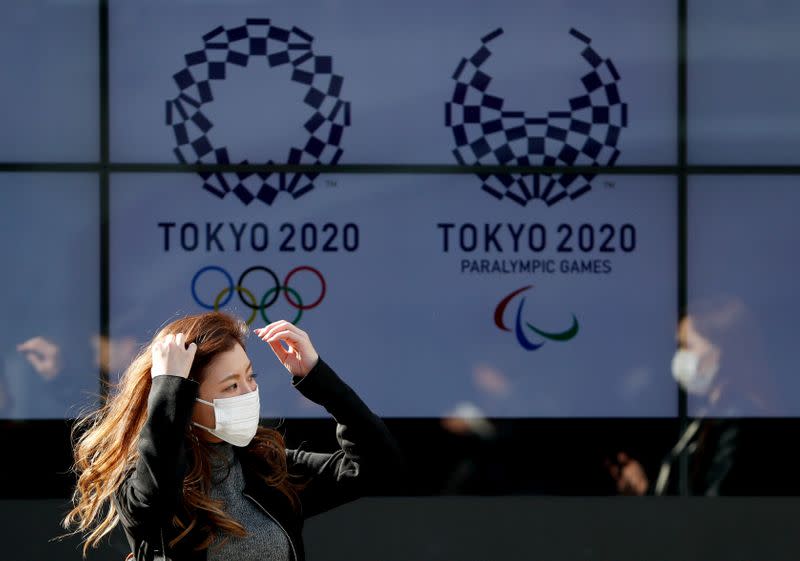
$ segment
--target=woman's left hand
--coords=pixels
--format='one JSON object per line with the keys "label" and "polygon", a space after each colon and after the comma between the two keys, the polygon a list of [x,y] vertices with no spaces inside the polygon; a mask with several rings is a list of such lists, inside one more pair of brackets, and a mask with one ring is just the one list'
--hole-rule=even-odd
{"label": "woman's left hand", "polygon": [[[308,334],[291,323],[284,320],[279,320],[254,331],[261,339],[268,343],[280,361],[292,375],[303,377],[308,374],[318,361],[319,357],[310,340]],[[280,341],[287,343],[288,349],[284,348]]]}

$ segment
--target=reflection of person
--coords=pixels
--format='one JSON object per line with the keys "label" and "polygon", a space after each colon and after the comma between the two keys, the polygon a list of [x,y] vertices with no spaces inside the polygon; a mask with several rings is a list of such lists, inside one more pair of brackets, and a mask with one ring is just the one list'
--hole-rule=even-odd
{"label": "reflection of person", "polygon": [[61,355],[60,348],[53,342],[40,336],[37,336],[17,345],[17,351],[24,355],[36,372],[45,380],[52,380],[61,372]]}
{"label": "reflection of person", "polygon": [[[88,345],[79,345],[71,341],[59,344],[58,339],[38,334],[16,344],[15,352],[4,355],[0,368],[0,416],[19,418],[45,417],[73,415],[81,408],[91,405],[86,401],[96,394],[98,369],[107,366],[112,373],[121,370],[123,363],[129,363],[135,351],[135,340],[131,337],[112,339],[92,334]],[[89,346],[93,348],[94,362],[89,362]],[[87,385],[87,379],[91,382],[90,389]]]}
{"label": "reflection of person", "polygon": [[399,475],[399,449],[383,423],[318,355],[307,334],[287,321],[278,321],[256,331],[292,375],[292,385],[309,399],[324,406],[335,418],[340,449],[333,453],[315,453],[285,448],[280,432],[259,426],[259,395],[252,364],[245,350],[246,324],[222,312],[212,312],[175,320],[160,331],[123,374],[117,390],[102,409],[82,422],[88,428],[75,445],[76,469],[79,475],[74,507],[63,523],[86,535],[84,553],[121,522],[136,560],[145,560],[163,555],[172,560],[227,559],[304,559],[302,531],[303,519],[380,488],[377,482]]}
{"label": "reflection of person", "polygon": [[[62,373],[61,349],[56,343],[41,336],[37,336],[17,345],[17,351],[24,356],[39,376],[45,380],[53,380]],[[131,336],[113,340],[99,335],[93,335],[90,340],[94,355],[94,365],[98,367],[108,366],[109,371],[113,372],[121,369],[121,365],[130,361],[134,355],[135,341]]]}
{"label": "reflection of person", "polygon": [[441,457],[451,457],[454,461],[447,469],[439,491],[444,494],[538,494],[549,493],[552,488],[552,478],[545,471],[551,467],[547,462],[529,462],[521,457],[530,454],[530,444],[535,436],[529,432],[529,425],[514,418],[491,418],[485,411],[502,411],[508,407],[519,407],[519,399],[526,400],[527,396],[520,396],[512,379],[501,371],[489,364],[481,363],[474,366],[471,377],[473,386],[477,390],[476,399],[459,401],[440,418],[440,427],[445,430],[442,448],[449,452]]}
{"label": "reflection of person", "polygon": [[608,470],[615,482],[619,493],[636,495],[678,493],[678,461],[684,454],[689,458],[688,493],[696,495],[751,494],[758,479],[747,471],[746,462],[749,440],[737,416],[766,415],[776,404],[759,339],[742,302],[731,297],[705,303],[683,318],[678,329],[679,348],[672,359],[672,375],[689,396],[690,408],[695,414],[663,461],[656,477],[648,477],[640,463],[623,452],[617,454],[616,461],[607,463]]}
{"label": "reflection of person", "polygon": [[33,335],[22,340],[8,341],[0,352],[0,416],[11,418],[36,418],[63,417],[74,411],[69,406],[78,406],[86,396],[80,394],[87,391],[86,379],[93,382],[91,389],[96,390],[97,371],[89,368],[86,353],[73,346],[64,352],[65,341],[61,343],[42,335]]}
{"label": "reflection of person", "polygon": [[[97,218],[85,208],[95,195],[91,175],[69,174],[55,182],[46,174],[20,174],[14,178],[15,189],[5,189],[0,199],[0,219],[8,232],[14,232],[14,242],[4,245],[3,264],[10,275],[3,285],[6,296],[3,308],[5,321],[0,322],[0,418],[23,419],[75,417],[82,408],[95,406],[98,390],[98,369],[92,366],[91,349],[87,343],[89,336],[98,331],[99,319],[97,281],[97,252],[90,250],[98,244]],[[70,220],[57,219],[69,215]]]}

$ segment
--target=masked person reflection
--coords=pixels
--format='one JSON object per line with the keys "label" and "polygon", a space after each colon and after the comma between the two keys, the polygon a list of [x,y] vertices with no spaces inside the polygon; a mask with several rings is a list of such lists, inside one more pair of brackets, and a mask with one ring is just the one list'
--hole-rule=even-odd
{"label": "masked person reflection", "polygon": [[254,331],[269,346],[292,377],[291,383],[302,395],[324,407],[337,420],[336,435],[341,449],[333,453],[316,453],[286,448],[280,432],[259,426],[260,400],[253,365],[246,352],[247,325],[221,311],[181,318],[164,327],[133,361],[105,406],[81,423],[84,431],[75,448],[77,482],[73,507],[63,524],[85,534],[84,554],[120,522],[136,560],[303,560],[302,520],[367,493],[385,489],[378,483],[398,478],[401,461],[398,446],[383,423],[318,355],[307,333],[287,321],[277,321]]}
{"label": "masked person reflection", "polygon": [[678,478],[680,457],[688,457],[688,478],[686,491],[691,495],[723,495],[760,494],[765,482],[754,473],[753,442],[740,418],[744,416],[765,415],[778,406],[778,400],[773,390],[762,347],[754,323],[741,300],[730,297],[722,297],[698,305],[696,312],[681,319],[678,331],[679,348],[671,361],[672,378],[687,392],[691,419],[653,476],[649,478],[640,462],[621,451],[608,466],[619,493],[633,495],[653,494],[658,495],[679,493]]}

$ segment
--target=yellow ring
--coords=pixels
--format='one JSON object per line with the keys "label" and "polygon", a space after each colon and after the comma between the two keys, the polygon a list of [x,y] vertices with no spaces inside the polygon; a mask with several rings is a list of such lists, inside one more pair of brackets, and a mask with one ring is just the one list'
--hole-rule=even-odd
{"label": "yellow ring", "polygon": [[[258,308],[258,303],[253,294],[249,290],[242,286],[236,286],[235,290],[241,294],[249,296],[254,307],[250,316],[246,322],[248,326],[252,324],[256,316]],[[226,287],[219,293],[214,302],[214,310],[218,312],[220,303],[231,288]]]}

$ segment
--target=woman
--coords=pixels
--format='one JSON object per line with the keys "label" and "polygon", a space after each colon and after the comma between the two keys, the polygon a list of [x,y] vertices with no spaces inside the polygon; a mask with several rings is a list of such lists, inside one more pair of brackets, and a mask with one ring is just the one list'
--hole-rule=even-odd
{"label": "woman", "polygon": [[617,454],[616,462],[608,462],[607,466],[621,495],[680,494],[678,463],[683,455],[689,460],[685,492],[691,495],[765,495],[768,481],[759,474],[759,466],[751,462],[757,455],[754,447],[758,437],[746,430],[747,424],[740,421],[743,416],[765,416],[780,410],[779,400],[773,386],[758,325],[743,301],[737,297],[724,295],[692,304],[693,313],[681,319],[678,330],[679,347],[671,363],[673,379],[688,393],[689,411],[693,419],[688,423],[675,444],[665,457],[655,478],[649,478],[640,462],[623,452]]}
{"label": "woman", "polygon": [[73,507],[63,524],[85,534],[84,553],[121,522],[136,560],[304,560],[302,533],[303,519],[378,489],[377,483],[398,480],[399,453],[397,445],[382,422],[316,353],[307,333],[287,321],[278,321],[253,331],[268,345],[292,376],[292,384],[305,397],[325,407],[337,422],[336,435],[341,449],[331,454],[286,449],[280,432],[259,427],[259,396],[253,368],[244,348],[248,330],[245,323],[219,311],[177,319],[162,329],[124,372],[117,389],[102,409],[80,423],[84,431],[75,448],[77,480]]}

